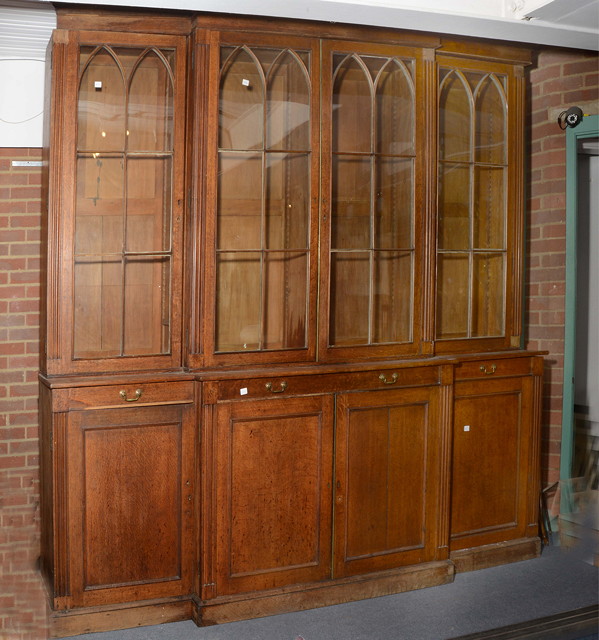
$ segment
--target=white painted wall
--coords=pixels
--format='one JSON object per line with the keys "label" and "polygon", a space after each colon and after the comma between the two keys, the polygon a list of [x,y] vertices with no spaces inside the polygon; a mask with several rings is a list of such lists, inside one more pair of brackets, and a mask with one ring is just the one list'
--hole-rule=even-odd
{"label": "white painted wall", "polygon": [[0,147],[42,147],[44,95],[44,73],[45,65],[43,59],[13,59],[5,58],[0,60],[0,138]]}

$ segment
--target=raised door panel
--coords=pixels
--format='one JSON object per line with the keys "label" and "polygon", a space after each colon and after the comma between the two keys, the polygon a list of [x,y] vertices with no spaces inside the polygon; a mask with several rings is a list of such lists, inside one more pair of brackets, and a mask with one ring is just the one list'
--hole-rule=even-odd
{"label": "raised door panel", "polygon": [[454,550],[523,537],[526,533],[529,486],[536,486],[536,479],[530,477],[530,456],[532,421],[531,401],[532,397],[531,377],[516,377],[503,379],[456,383],[454,418],[451,517],[451,549]]}
{"label": "raised door panel", "polygon": [[289,584],[314,582],[330,576],[331,488],[332,462],[332,398],[328,396],[309,397],[232,403],[224,403],[217,408],[216,443],[216,498],[217,502],[216,579],[218,595],[274,588]]}
{"label": "raised door panel", "polygon": [[190,592],[193,567],[192,545],[194,492],[194,412],[190,405],[163,407],[142,407],[134,409],[110,409],[73,412],[68,419],[69,536],[71,589],[74,605],[83,606],[186,594]]}
{"label": "raised door panel", "polygon": [[435,539],[438,524],[440,487],[442,482],[440,467],[440,441],[439,387],[339,395],[337,407],[335,530],[334,560],[335,576],[339,577],[398,567],[436,559]]}

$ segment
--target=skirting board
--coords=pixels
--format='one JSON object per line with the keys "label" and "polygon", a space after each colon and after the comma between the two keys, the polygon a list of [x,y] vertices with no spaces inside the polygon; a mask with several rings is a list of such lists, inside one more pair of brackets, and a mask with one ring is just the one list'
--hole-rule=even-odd
{"label": "skirting board", "polygon": [[535,558],[541,554],[541,543],[539,538],[522,538],[514,540],[454,551],[450,553],[450,560],[454,563],[456,572],[463,572],[477,570],[491,567]]}
{"label": "skirting board", "polygon": [[305,585],[301,588],[256,593],[249,595],[215,599],[204,603],[195,611],[194,619],[198,625],[217,624],[321,607],[398,593],[452,582],[455,574],[453,563],[445,561],[417,565],[371,574],[321,583]]}

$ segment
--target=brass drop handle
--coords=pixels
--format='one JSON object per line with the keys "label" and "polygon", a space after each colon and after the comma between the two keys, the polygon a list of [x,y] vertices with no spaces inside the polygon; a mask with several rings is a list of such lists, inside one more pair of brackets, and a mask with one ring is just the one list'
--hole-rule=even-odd
{"label": "brass drop handle", "polygon": [[497,368],[495,364],[492,364],[488,370],[486,365],[480,365],[480,371],[481,371],[487,375],[491,375],[495,373]]}
{"label": "brass drop handle", "polygon": [[267,390],[273,393],[281,393],[285,391],[287,387],[287,383],[286,381],[282,381],[281,383],[280,381],[280,389],[274,389],[272,383],[268,382],[265,386]]}
{"label": "brass drop handle", "polygon": [[119,393],[120,397],[127,402],[135,402],[137,401],[141,398],[142,394],[142,390],[138,388],[135,392],[135,396],[131,398],[129,398],[128,399],[126,390],[121,390]]}
{"label": "brass drop handle", "polygon": [[381,373],[378,377],[384,384],[389,384],[387,385],[393,384],[397,381],[398,377],[398,376],[397,372],[393,373],[390,380],[386,378],[385,374]]}

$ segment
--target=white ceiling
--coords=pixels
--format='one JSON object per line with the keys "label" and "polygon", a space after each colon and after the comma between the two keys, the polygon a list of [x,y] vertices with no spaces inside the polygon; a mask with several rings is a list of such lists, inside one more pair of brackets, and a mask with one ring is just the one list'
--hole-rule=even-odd
{"label": "white ceiling", "polygon": [[[114,5],[270,16],[389,27],[497,39],[516,42],[594,50],[599,51],[599,0],[316,0],[77,0],[71,4]],[[0,0],[0,59],[24,57],[28,58],[43,57],[50,33],[55,25],[55,12],[50,0]]]}

